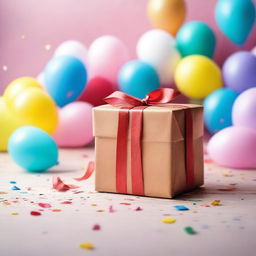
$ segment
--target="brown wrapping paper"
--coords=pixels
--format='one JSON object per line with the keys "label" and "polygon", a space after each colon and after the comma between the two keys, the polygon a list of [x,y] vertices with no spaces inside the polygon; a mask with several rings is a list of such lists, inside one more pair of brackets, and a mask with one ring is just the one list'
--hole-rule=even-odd
{"label": "brown wrapping paper", "polygon": [[[157,197],[171,198],[183,192],[187,191],[186,184],[185,155],[185,140],[184,142],[185,122],[184,109],[181,109],[172,104],[168,104],[163,106],[148,106],[143,112],[142,158],[143,164],[144,190],[146,196]],[[118,123],[118,117],[119,108],[108,105],[102,105],[93,109],[95,145],[96,163],[96,190],[102,192],[111,192],[116,193],[116,142]],[[203,184],[204,177],[203,174],[203,109],[201,105],[187,104],[185,105],[192,109],[193,124],[194,171],[195,175],[194,187],[198,187]],[[128,137],[127,176],[127,190],[128,194],[132,194],[131,174],[130,141]],[[130,135],[130,127],[129,129],[129,137]]]}

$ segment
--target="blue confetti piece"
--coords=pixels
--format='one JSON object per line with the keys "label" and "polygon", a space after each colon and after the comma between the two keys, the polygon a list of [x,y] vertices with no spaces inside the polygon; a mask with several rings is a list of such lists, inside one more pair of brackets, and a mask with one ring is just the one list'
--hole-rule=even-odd
{"label": "blue confetti piece", "polygon": [[190,209],[183,205],[177,205],[173,207],[177,209],[175,210],[181,211],[185,211]]}
{"label": "blue confetti piece", "polygon": [[16,181],[9,181],[10,184],[16,184]]}
{"label": "blue confetti piece", "polygon": [[19,187],[15,186],[14,186],[10,189],[15,190],[21,190]]}

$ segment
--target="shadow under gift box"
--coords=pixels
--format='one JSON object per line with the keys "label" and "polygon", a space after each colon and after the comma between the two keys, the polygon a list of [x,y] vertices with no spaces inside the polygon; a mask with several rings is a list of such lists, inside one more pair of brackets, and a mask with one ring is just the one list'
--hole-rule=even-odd
{"label": "shadow under gift box", "polygon": [[[142,158],[143,174],[144,192],[145,196],[171,198],[183,192],[188,192],[186,176],[186,164],[185,121],[185,110],[178,107],[179,104],[166,104],[163,106],[149,106],[143,110],[143,119],[142,138],[141,142],[142,148]],[[93,108],[95,145],[96,163],[96,190],[102,192],[111,192],[116,193],[116,152],[117,136],[119,113],[120,108],[109,105],[104,105]],[[204,180],[203,159],[203,107],[199,105],[189,104],[182,104],[190,109],[192,114],[193,140],[194,175],[193,188],[201,186]],[[131,132],[129,123],[127,154],[127,194],[132,194],[131,161]],[[130,117],[133,109],[129,111]]]}

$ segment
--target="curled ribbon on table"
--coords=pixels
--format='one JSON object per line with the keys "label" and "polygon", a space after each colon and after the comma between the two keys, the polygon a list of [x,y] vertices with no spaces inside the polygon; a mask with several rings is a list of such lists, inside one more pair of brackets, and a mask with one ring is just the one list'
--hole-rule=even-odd
{"label": "curled ribbon on table", "polygon": [[[149,106],[167,104],[173,101],[174,98],[180,94],[179,90],[168,88],[161,88],[151,92],[143,99],[136,98],[132,96],[119,91],[117,91],[104,98],[105,101],[113,106],[120,107],[119,112],[116,151],[116,192],[121,193],[127,193],[127,147],[128,139],[129,119],[131,119],[131,163],[132,193],[138,195],[144,195],[143,169],[142,162],[142,147],[141,143],[143,126],[143,110]],[[185,138],[186,154],[185,158],[186,162],[186,175],[187,189],[192,189],[194,182],[194,169],[193,146],[193,129],[192,114],[189,108],[180,104],[175,105],[176,108],[178,106],[185,110]],[[129,112],[132,108],[131,115],[130,117]]]}

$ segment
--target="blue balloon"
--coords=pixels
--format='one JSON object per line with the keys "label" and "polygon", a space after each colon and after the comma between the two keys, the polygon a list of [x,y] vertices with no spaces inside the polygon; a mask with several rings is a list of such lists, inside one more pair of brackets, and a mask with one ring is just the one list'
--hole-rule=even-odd
{"label": "blue balloon", "polygon": [[255,20],[255,8],[254,3],[250,0],[219,0],[216,6],[215,13],[215,18],[218,25],[222,32],[234,43],[238,45],[243,45],[247,38],[254,24]]}
{"label": "blue balloon", "polygon": [[118,81],[120,89],[126,93],[138,98],[143,98],[150,92],[159,88],[159,78],[157,73],[155,69],[150,65],[142,61],[136,61],[131,61],[125,64],[121,69],[118,76]]}
{"label": "blue balloon", "polygon": [[29,171],[43,171],[57,164],[58,164],[58,148],[55,142],[52,137],[42,130],[38,128],[30,126],[23,126],[15,131],[11,136],[8,143],[8,151],[13,160],[21,167]]}
{"label": "blue balloon", "polygon": [[58,106],[62,107],[71,102],[77,99],[81,94],[85,88],[87,80],[87,72],[85,67],[83,63],[79,59],[72,56],[57,56],[50,60],[46,67],[44,71],[45,87],[50,96],[52,97]]}
{"label": "blue balloon", "polygon": [[224,88],[215,91],[208,96],[204,101],[204,116],[205,124],[208,129],[211,133],[214,133],[232,125],[232,109],[234,102],[239,94],[236,92],[232,90]]}

